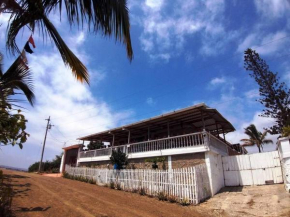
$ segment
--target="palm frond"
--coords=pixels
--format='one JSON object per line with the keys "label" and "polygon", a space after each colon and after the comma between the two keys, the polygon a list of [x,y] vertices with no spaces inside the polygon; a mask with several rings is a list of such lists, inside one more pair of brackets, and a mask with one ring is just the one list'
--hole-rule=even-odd
{"label": "palm frond", "polygon": [[3,74],[3,56],[0,52],[0,78]]}
{"label": "palm frond", "polygon": [[[128,59],[131,61],[133,57],[133,51],[131,43],[130,32],[130,26],[129,13],[126,0],[83,0],[79,1],[71,0],[66,0],[64,1],[67,17],[70,25],[76,25],[83,28],[85,22],[87,24],[89,31],[97,33],[100,31],[106,36],[113,36],[115,40],[123,43],[126,47]],[[59,0],[44,0],[43,3],[46,13],[50,13],[54,9],[59,9],[61,15],[63,1]]]}
{"label": "palm frond", "polygon": [[1,88],[4,94],[8,96],[9,95],[13,95],[14,93],[14,89],[18,90],[17,89],[22,91],[31,105],[33,105],[33,104],[35,97],[33,91],[32,78],[31,73],[29,69],[22,61],[20,55],[9,68],[1,77],[0,79],[1,83]]}
{"label": "palm frond", "polygon": [[265,144],[273,144],[273,140],[269,139],[264,139],[263,142]]}
{"label": "palm frond", "polygon": [[45,15],[44,15],[42,20],[50,37],[51,37],[58,49],[60,53],[65,64],[69,66],[71,69],[74,75],[77,79],[78,80],[82,82],[84,81],[89,84],[89,76],[88,72],[86,68],[83,64],[74,54],[68,47],[59,34],[54,26]]}

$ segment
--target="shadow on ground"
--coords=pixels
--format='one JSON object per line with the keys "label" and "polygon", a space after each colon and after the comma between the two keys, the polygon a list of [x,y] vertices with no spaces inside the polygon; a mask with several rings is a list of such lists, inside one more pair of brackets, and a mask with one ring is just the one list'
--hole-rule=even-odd
{"label": "shadow on ground", "polygon": [[18,212],[33,212],[46,211],[52,207],[49,206],[45,208],[41,207],[29,207],[31,208],[23,207],[18,207],[19,210],[15,210]]}

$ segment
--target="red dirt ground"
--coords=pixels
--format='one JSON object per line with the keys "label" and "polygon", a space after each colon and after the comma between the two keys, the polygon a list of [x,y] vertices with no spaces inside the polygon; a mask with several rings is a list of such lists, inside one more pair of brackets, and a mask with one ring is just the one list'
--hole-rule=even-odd
{"label": "red dirt ground", "polygon": [[87,217],[97,216],[101,217],[109,216],[124,217],[135,216],[169,216],[209,216],[208,213],[201,213],[192,209],[193,206],[186,207],[176,204],[171,204],[168,202],[159,201],[155,198],[150,198],[146,196],[140,196],[139,194],[120,191],[94,185],[77,181],[70,180],[60,177],[51,177],[28,173],[7,170],[3,170],[5,174],[9,175],[12,179],[12,183],[15,194],[12,204],[13,210],[15,216],[35,216],[70,217],[83,216]]}

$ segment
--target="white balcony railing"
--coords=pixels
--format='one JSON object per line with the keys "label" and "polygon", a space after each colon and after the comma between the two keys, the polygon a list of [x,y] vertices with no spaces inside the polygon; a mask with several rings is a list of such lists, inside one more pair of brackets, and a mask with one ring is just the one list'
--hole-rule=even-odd
{"label": "white balcony railing", "polygon": [[208,133],[204,132],[200,133],[197,133],[189,134],[178,136],[154,140],[135,143],[119,146],[100,149],[90,151],[86,151],[80,152],[80,158],[84,158],[104,156],[110,156],[112,152],[112,150],[121,150],[122,152],[127,154],[144,152],[155,151],[167,149],[174,149],[190,147],[201,146],[207,145],[206,139]]}

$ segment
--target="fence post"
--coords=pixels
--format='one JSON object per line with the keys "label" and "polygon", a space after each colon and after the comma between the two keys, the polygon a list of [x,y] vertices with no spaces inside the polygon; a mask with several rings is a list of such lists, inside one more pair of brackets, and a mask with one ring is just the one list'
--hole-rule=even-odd
{"label": "fence post", "polygon": [[195,195],[194,193],[195,197],[195,203],[198,204],[199,202],[199,198],[198,189],[197,174],[196,176],[197,169],[196,171],[197,166],[195,166],[194,168],[193,166],[194,178],[194,189]]}

